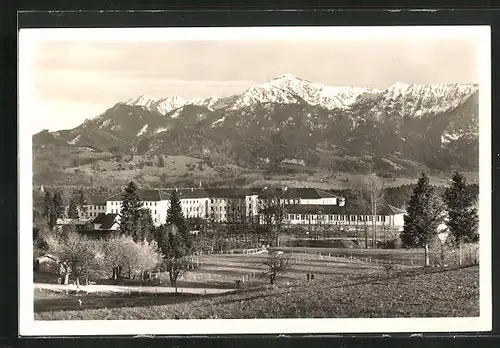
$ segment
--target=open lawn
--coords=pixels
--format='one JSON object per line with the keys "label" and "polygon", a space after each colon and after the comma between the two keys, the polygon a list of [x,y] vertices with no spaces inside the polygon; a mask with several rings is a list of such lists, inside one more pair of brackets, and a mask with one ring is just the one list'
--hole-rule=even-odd
{"label": "open lawn", "polygon": [[[43,306],[41,303],[50,304],[48,295],[40,295],[35,301],[35,320],[60,320],[83,319],[89,320],[112,319],[173,319],[232,318],[237,319],[260,318],[285,318],[328,317],[333,318],[390,317],[463,317],[479,315],[479,267],[475,266],[459,269],[425,269],[417,268],[402,270],[390,275],[380,272],[364,273],[362,265],[359,270],[350,263],[351,271],[342,275],[340,270],[344,267],[332,267],[331,277],[318,277],[314,281],[296,280],[282,282],[273,288],[262,286],[228,294],[208,296],[201,298],[174,297],[180,295],[152,298],[137,298],[117,297],[115,303],[121,302],[120,309],[111,304],[116,299],[83,297],[81,307],[74,298],[60,297],[59,303],[74,305],[71,311],[58,307]],[[72,307],[61,305],[68,310]]]}
{"label": "open lawn", "polygon": [[[351,248],[307,247],[279,247],[274,250],[281,250],[287,253],[293,253],[312,254],[318,256],[318,254],[325,255],[329,255],[342,258],[349,258],[373,262],[386,263],[392,262],[396,264],[411,266],[415,265],[416,266],[424,264],[424,253],[423,249],[412,249],[408,250],[404,249],[373,249]],[[431,250],[429,254],[431,265],[436,258],[435,253]]]}
{"label": "open lawn", "polygon": [[[193,258],[200,263],[198,268],[185,274],[179,282],[180,286],[191,286],[195,283],[200,283],[210,287],[235,287],[235,280],[242,280],[245,287],[263,285],[268,283],[268,278],[264,275],[265,268],[263,264],[267,254],[248,255],[240,254],[204,255]],[[303,254],[289,253],[291,265],[284,274],[280,276],[278,281],[290,281],[306,279],[306,273],[314,273],[317,278],[323,278],[332,279],[340,277],[360,277],[371,274],[385,272],[383,266],[378,264],[336,257],[321,256],[314,254]],[[167,284],[167,274],[161,276],[163,281]]]}
{"label": "open lawn", "polygon": [[[224,254],[222,255],[205,255],[193,257],[193,262],[198,263],[199,267],[184,274],[178,281],[179,288],[218,289],[236,289],[236,280],[241,280],[244,288],[266,285],[269,281],[265,274],[265,266],[262,264],[267,254],[252,255],[248,254]],[[291,264],[284,274],[280,275],[277,282],[285,282],[306,279],[306,273],[314,273],[317,279],[331,279],[361,277],[368,275],[385,272],[383,266],[374,263],[364,262],[354,259],[348,259],[333,257],[325,257],[312,254],[298,254],[290,253],[289,257]],[[144,283],[144,286],[171,287],[167,273],[161,273],[159,282]],[[120,286],[136,286],[140,285],[138,280],[123,279]],[[101,280],[96,284],[114,285],[114,280]],[[36,276],[34,282],[48,283],[42,277]]]}

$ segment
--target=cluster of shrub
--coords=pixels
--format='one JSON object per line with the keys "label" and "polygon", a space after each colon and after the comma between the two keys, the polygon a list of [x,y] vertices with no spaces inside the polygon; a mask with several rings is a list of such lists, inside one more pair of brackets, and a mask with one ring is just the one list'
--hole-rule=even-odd
{"label": "cluster of shrub", "polygon": [[[119,279],[123,271],[144,273],[153,269],[159,265],[168,273],[172,286],[177,287],[177,278],[190,267],[188,259],[192,252],[192,240],[183,216],[178,196],[174,193],[171,197],[170,206],[167,212],[167,223],[158,227],[154,227],[149,209],[143,208],[138,195],[135,183],[131,182],[123,192],[122,211],[120,215],[120,237],[108,239],[90,239],[70,231],[61,231],[56,224],[57,219],[64,216],[64,212],[61,193],[57,190],[53,195],[50,191],[46,192],[38,210],[33,210],[36,223],[33,230],[34,256],[38,256],[42,253],[50,253],[57,257],[67,273],[79,279],[81,277],[90,278],[95,277],[103,272],[113,270],[113,276]],[[73,210],[74,214],[78,215],[76,204],[72,204],[74,209],[70,208],[68,214]],[[80,193],[83,201],[84,192]]]}

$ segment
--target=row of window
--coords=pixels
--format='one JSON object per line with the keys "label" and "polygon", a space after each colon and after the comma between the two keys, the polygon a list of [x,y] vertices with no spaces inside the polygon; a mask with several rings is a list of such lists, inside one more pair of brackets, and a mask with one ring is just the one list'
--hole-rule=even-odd
{"label": "row of window", "polygon": [[[224,203],[228,200],[226,199],[211,198],[210,201],[212,203]],[[288,204],[300,204],[300,200],[298,199],[287,199],[284,201]],[[103,206],[99,205],[89,205],[89,210],[98,210],[103,209]],[[183,204],[185,202],[188,204],[195,204],[199,203],[199,202],[198,198],[194,200],[183,200]],[[157,206],[158,202],[143,202],[144,207],[145,206]],[[121,202],[119,201],[112,201],[111,200],[110,205],[115,206],[121,206]],[[251,201],[251,197],[247,197],[247,198],[249,202]],[[251,210],[251,206],[252,207],[251,203],[249,204]]]}
{"label": "row of window", "polygon": [[[373,215],[328,215],[294,214],[287,214],[287,220],[317,220],[340,221],[365,222],[373,222]],[[190,207],[185,209],[183,213],[188,214],[192,212],[200,213],[200,207]],[[214,210],[220,212],[215,216],[219,218],[224,216],[225,210],[220,207],[215,207]],[[377,215],[375,221],[379,222],[383,222],[387,221],[389,217]],[[89,217],[95,217],[100,213],[98,212],[89,211]],[[111,209],[111,213],[120,214],[120,208],[115,209]],[[158,213],[156,209],[151,212],[155,215]],[[211,206],[211,210],[213,213],[214,209]],[[157,220],[155,217],[155,223]]]}
{"label": "row of window", "polygon": [[[157,206],[157,202],[143,202],[143,205],[146,206]],[[115,206],[121,206],[122,201],[112,201],[111,200],[110,205]]]}
{"label": "row of window", "polygon": [[[232,199],[216,198],[211,198],[210,201],[210,203],[222,203],[226,202]],[[199,202],[199,200],[198,199],[190,200],[182,199],[181,201],[182,203],[191,204],[198,204]],[[299,200],[297,199],[295,200],[286,200],[287,203],[292,204],[299,204]],[[251,202],[252,198],[253,197],[247,197],[248,202]]]}
{"label": "row of window", "polygon": [[[111,209],[111,213],[115,214],[119,214],[120,212],[120,208],[116,208],[118,209]],[[155,210],[151,212],[155,215],[157,214],[157,210],[155,208]]]}
{"label": "row of window", "polygon": [[181,199],[181,203],[194,204],[195,204],[199,203],[198,199],[194,200],[187,200],[183,199],[182,201]]}
{"label": "row of window", "polygon": [[88,210],[105,210],[105,206],[103,205],[89,205],[87,206]]}
{"label": "row of window", "polygon": [[211,202],[212,203],[223,203],[227,200],[223,199],[213,199],[212,197]]}
{"label": "row of window", "polygon": [[[300,214],[287,214],[287,220],[319,220],[338,221],[342,221],[365,222],[373,222],[373,215],[326,215],[328,216],[322,215]],[[383,222],[387,221],[388,217],[380,215],[377,215],[375,221],[379,222]]]}
{"label": "row of window", "polygon": [[201,214],[198,212],[194,212],[190,213],[184,213],[184,216],[187,217],[195,217],[199,218],[203,217],[203,214]]}
{"label": "row of window", "polygon": [[[229,198],[227,199],[223,199],[211,198],[210,201],[210,203],[224,203],[229,201],[234,202],[234,201],[238,201],[241,199],[233,199]],[[251,201],[251,197],[248,197],[248,201],[250,202]],[[244,203],[244,202],[245,201],[241,202]]]}
{"label": "row of window", "polygon": [[[298,199],[285,199],[284,202],[288,204],[300,204],[300,200]],[[215,203],[224,203],[228,200],[227,199],[223,199],[211,198],[210,201],[212,204]],[[197,199],[193,200],[182,200],[182,203],[191,204],[198,204],[200,200]],[[143,202],[144,207],[145,206],[157,206],[158,202]],[[112,201],[109,205],[116,206],[120,206],[122,202],[118,201]],[[95,209],[102,209],[102,206],[95,205],[95,206],[91,205],[89,206],[90,210]],[[251,202],[251,197],[248,197],[248,201]],[[249,206],[251,210],[252,205],[250,202]],[[331,199],[325,199],[329,201]],[[332,203],[333,201],[335,199],[332,199]]]}

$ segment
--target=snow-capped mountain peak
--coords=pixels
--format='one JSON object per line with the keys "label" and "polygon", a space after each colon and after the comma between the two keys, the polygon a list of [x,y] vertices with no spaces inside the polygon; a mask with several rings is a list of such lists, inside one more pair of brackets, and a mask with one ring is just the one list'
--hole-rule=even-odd
{"label": "snow-capped mountain peak", "polygon": [[195,97],[186,102],[186,105],[193,105],[202,106],[206,107],[210,109],[213,109],[214,105],[224,97],[216,96],[210,96],[212,97],[205,98]]}
{"label": "snow-capped mountain peak", "polygon": [[381,98],[377,105],[371,111],[381,114],[388,110],[394,109],[398,105],[402,106],[400,111],[402,116],[412,118],[453,109],[460,105],[478,90],[478,85],[474,84],[445,84],[433,85],[409,84],[398,82],[389,87],[381,93]]}
{"label": "snow-capped mountain peak", "polygon": [[265,103],[269,102],[282,103],[299,103],[304,101],[312,105],[316,105],[321,106],[327,109],[345,109],[354,103],[359,95],[367,93],[374,94],[379,93],[382,91],[370,88],[345,86],[333,86],[313,83],[290,74],[282,74],[260,85],[253,86],[239,96],[232,107],[234,109],[247,106],[253,103]]}
{"label": "snow-capped mountain peak", "polygon": [[188,100],[181,97],[175,95],[160,99],[156,99],[152,97],[144,95],[134,98],[129,99],[125,104],[133,106],[141,106],[146,108],[151,111],[156,111],[163,115],[166,115],[175,110],[187,105],[203,106],[213,110],[214,106],[224,97],[217,96],[213,96],[206,98],[195,97]]}
{"label": "snow-capped mountain peak", "polygon": [[279,75],[271,79],[270,81],[275,81],[279,80],[282,81],[299,80],[304,81],[306,81],[292,74],[288,73],[284,73],[284,74]]}
{"label": "snow-capped mountain peak", "polygon": [[399,81],[395,83],[388,88],[390,90],[406,90],[410,85],[406,83],[400,82]]}
{"label": "snow-capped mountain peak", "polygon": [[475,84],[428,84],[424,85],[416,84],[409,84],[398,82],[389,87],[385,92],[386,97],[392,97],[412,95],[416,95],[425,96],[425,95],[439,97],[454,97],[465,95],[469,95],[477,90],[478,86]]}
{"label": "snow-capped mountain peak", "polygon": [[183,98],[178,96],[170,96],[166,98],[164,98],[159,100],[153,105],[154,109],[164,115],[170,112],[171,111],[183,106],[188,102]]}
{"label": "snow-capped mountain peak", "polygon": [[[393,174],[417,172],[424,168],[443,170],[446,166],[467,170],[476,170],[478,166],[479,110],[479,86],[475,84],[461,84],[423,85],[398,82],[382,90],[366,87],[343,86],[313,83],[289,74],[284,74],[250,87],[242,93],[222,97],[201,97],[184,99],[178,96],[157,99],[143,95],[115,105],[100,115],[86,121],[74,129],[55,132],[43,132],[33,137],[39,151],[60,147],[68,150],[89,149],[96,152],[137,151],[139,155],[171,154],[198,157],[215,155],[243,168],[255,168],[270,162],[265,153],[275,153],[276,147],[272,137],[278,134],[286,148],[287,158],[314,167],[337,163],[340,170],[359,171],[353,161],[364,163],[371,158],[375,170],[388,171]],[[331,158],[332,162],[321,159]]]}
{"label": "snow-capped mountain peak", "polygon": [[134,98],[132,98],[125,102],[125,104],[133,106],[141,106],[145,107],[149,109],[153,107],[153,106],[157,101],[158,100],[150,96],[145,95],[141,95],[141,96]]}
{"label": "snow-capped mountain peak", "polygon": [[390,110],[400,105],[402,114],[406,116],[419,117],[430,112],[441,112],[455,107],[460,104],[478,89],[478,84],[453,84],[431,85],[408,84],[400,81],[395,83],[384,90],[367,87],[343,86],[313,83],[289,73],[283,73],[261,84],[252,86],[232,99],[216,96],[206,98],[198,97],[187,99],[177,96],[171,96],[158,100],[146,95],[128,100],[125,104],[144,107],[152,111],[175,118],[181,114],[181,108],[189,105],[202,106],[212,110],[222,108],[230,110],[236,110],[258,104],[274,103],[281,104],[298,104],[305,103],[315,106],[319,106],[329,110],[347,110],[358,102],[370,101],[374,98],[381,100],[371,111],[382,115],[386,110]]}

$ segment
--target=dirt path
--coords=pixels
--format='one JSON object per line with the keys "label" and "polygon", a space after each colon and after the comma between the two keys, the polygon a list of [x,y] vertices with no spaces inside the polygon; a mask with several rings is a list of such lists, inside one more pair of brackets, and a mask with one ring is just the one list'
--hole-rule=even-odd
{"label": "dirt path", "polygon": [[[175,293],[175,288],[171,287],[147,286],[132,286],[110,285],[80,285],[79,290],[83,292],[90,293],[145,293],[152,294],[156,293],[160,294],[169,293]],[[234,289],[201,288],[187,288],[179,287],[177,292],[182,293],[197,294],[201,295],[208,294],[219,294],[234,291]],[[76,291],[77,289],[76,285],[70,284],[68,285],[56,284],[34,283],[34,288],[37,289],[48,290],[56,292],[72,291]]]}

